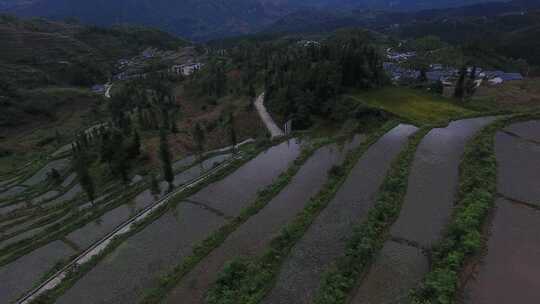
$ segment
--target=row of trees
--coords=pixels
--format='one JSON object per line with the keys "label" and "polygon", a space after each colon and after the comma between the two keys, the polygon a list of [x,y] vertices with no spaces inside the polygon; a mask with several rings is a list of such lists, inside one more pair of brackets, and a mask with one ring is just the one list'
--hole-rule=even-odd
{"label": "row of trees", "polygon": [[[108,127],[103,126],[80,134],[73,144],[73,166],[78,174],[80,183],[92,202],[95,197],[95,184],[91,172],[92,165],[98,162],[107,165],[110,173],[125,182],[129,182],[129,173],[135,161],[140,159],[142,146],[140,130],[159,130],[159,145],[158,154],[161,165],[161,174],[163,178],[169,185],[169,190],[173,189],[174,173],[172,162],[173,158],[169,143],[169,134],[179,132],[176,122],[180,111],[172,91],[172,84],[159,78],[144,84],[138,81],[130,83],[110,99],[108,106],[111,117],[111,121]],[[206,148],[206,131],[202,124],[196,123],[190,131],[201,162]],[[229,112],[226,121],[226,128],[233,146],[237,145],[237,138],[233,113]],[[161,192],[156,177],[152,175],[152,187],[154,192]]]}

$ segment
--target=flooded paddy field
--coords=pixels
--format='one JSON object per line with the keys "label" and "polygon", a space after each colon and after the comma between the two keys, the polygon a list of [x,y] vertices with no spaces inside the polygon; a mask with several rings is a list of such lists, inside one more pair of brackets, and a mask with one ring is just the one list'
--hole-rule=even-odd
{"label": "flooded paddy field", "polygon": [[386,242],[376,261],[372,266],[367,276],[370,279],[360,286],[351,302],[355,304],[392,303],[408,303],[408,293],[410,289],[415,287],[429,269],[428,259],[420,249],[407,245],[394,242]]}
{"label": "flooded paddy field", "polygon": [[169,295],[165,302],[170,303],[202,303],[206,292],[215,281],[226,262],[236,257],[245,257],[260,254],[282,227],[288,224],[305,206],[311,197],[319,191],[326,181],[328,172],[333,166],[341,164],[347,152],[359,145],[362,138],[358,137],[353,142],[342,147],[334,144],[318,149],[304,164],[293,178],[289,184],[260,211],[231,234],[221,246],[213,251],[190,272]]}
{"label": "flooded paddy field", "polygon": [[[58,303],[117,303],[121,302],[128,303],[134,302],[140,297],[143,290],[156,285],[156,279],[169,270],[170,265],[176,264],[192,252],[194,246],[224,224],[229,218],[224,215],[235,216],[234,210],[239,210],[254,199],[258,190],[268,185],[283,172],[300,153],[300,145],[295,139],[273,147],[262,153],[220,181],[210,185],[183,202],[179,203],[176,209],[170,211],[124,242],[82,278],[58,300]],[[232,206],[225,211],[219,208]]]}
{"label": "flooded paddy field", "polygon": [[[428,264],[428,259],[423,253],[423,249],[429,249],[441,236],[443,230],[449,222],[454,204],[459,181],[459,165],[467,142],[480,130],[494,120],[493,118],[476,118],[452,122],[445,128],[432,129],[424,138],[416,151],[408,181],[408,187],[400,215],[390,229],[391,235],[396,241],[391,240],[387,241],[368,274],[354,293],[352,304],[389,304],[408,303],[408,291],[420,282],[429,269]],[[384,288],[392,291],[385,294]],[[387,278],[394,276],[391,280]]]}
{"label": "flooded paddy field", "polygon": [[[129,202],[104,213],[100,218],[85,225],[73,231],[60,241],[55,241],[35,249],[31,252],[8,264],[0,267],[0,274],[7,276],[24,271],[25,275],[21,280],[12,280],[19,288],[14,288],[10,285],[5,287],[6,298],[11,296],[18,297],[21,292],[27,291],[49,270],[60,260],[64,260],[87,248],[141,210],[156,202],[161,196],[154,196],[148,189],[137,195]],[[14,219],[10,219],[3,222],[6,228],[1,231],[3,238],[0,242],[0,249],[13,245],[20,241],[32,239],[42,239],[48,237],[51,232],[46,230],[51,226],[56,225],[73,215],[69,206],[65,208],[60,206],[71,201],[79,207],[80,216],[85,216],[94,209],[93,205],[82,198],[82,187],[75,182],[76,174],[70,174],[63,181],[58,190],[50,190],[34,198],[35,206],[27,205],[24,201],[19,204],[12,205],[26,213],[34,214],[32,210],[45,207],[38,217],[20,214]],[[230,158],[230,154],[225,155],[216,155],[205,160],[203,164],[190,168],[176,174],[175,178],[179,185],[199,176],[216,165]],[[111,193],[107,193],[94,201],[101,206],[115,203],[113,198],[111,201]],[[35,261],[43,262],[43,267],[26,267]],[[57,259],[51,259],[52,253],[57,251]],[[63,254],[59,248],[64,249],[68,246]],[[120,193],[123,189],[112,190]],[[50,217],[51,221],[45,222],[45,220]],[[43,226],[38,222],[43,221]],[[4,303],[1,298],[0,303]]]}
{"label": "flooded paddy field", "polygon": [[499,172],[497,185],[500,196],[495,205],[495,214],[491,223],[487,244],[487,251],[480,263],[476,265],[471,277],[467,281],[463,291],[462,302],[467,304],[510,303],[540,303],[540,297],[540,187],[540,143],[536,142],[540,134],[540,121],[534,121],[511,125],[496,135],[495,148]]}
{"label": "flooded paddy field", "polygon": [[393,160],[403,148],[409,136],[416,132],[417,128],[409,125],[400,125],[383,136],[367,150],[354,167],[344,183],[334,198],[315,220],[301,240],[296,244],[289,256],[283,264],[275,286],[262,302],[267,304],[292,303],[312,303],[319,286],[322,274],[330,264],[343,254],[347,238],[352,234],[352,227],[365,219],[369,209],[373,205],[376,194]]}
{"label": "flooded paddy field", "polygon": [[496,134],[496,154],[498,161],[498,192],[513,199],[538,205],[540,208],[540,144],[529,142],[502,132]]}
{"label": "flooded paddy field", "polygon": [[28,254],[23,256],[11,263],[0,267],[0,293],[0,303],[10,303],[14,301],[24,293],[34,286],[45,272],[50,270],[55,264],[62,260],[66,259],[76,253],[73,249],[61,241],[55,241]]}
{"label": "flooded paddy field", "polygon": [[455,200],[459,178],[459,166],[466,143],[480,130],[494,120],[493,118],[475,118],[452,122],[445,128],[434,129],[427,134],[420,144],[416,153],[409,178],[408,188],[399,218],[394,224],[391,229],[392,236],[416,242],[425,247],[429,247],[439,239],[442,231],[449,221]]}
{"label": "flooded paddy field", "polygon": [[499,303],[503,304],[520,303],[540,303],[540,278],[538,274],[540,267],[540,210],[530,208],[501,198],[497,200],[495,215],[492,225],[487,246],[487,254],[476,270],[465,289],[463,303],[472,304],[484,304]]}

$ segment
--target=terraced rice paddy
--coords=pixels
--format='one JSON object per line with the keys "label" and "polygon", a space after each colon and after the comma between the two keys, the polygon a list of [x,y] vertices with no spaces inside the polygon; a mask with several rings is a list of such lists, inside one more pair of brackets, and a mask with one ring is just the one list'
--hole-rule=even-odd
{"label": "terraced rice paddy", "polygon": [[538,274],[540,266],[540,199],[540,121],[531,121],[512,125],[497,133],[495,148],[499,168],[499,175],[497,188],[500,195],[495,204],[495,212],[490,228],[486,255],[473,271],[472,276],[464,288],[463,303],[485,304],[490,303],[540,303],[540,282]]}
{"label": "terraced rice paddy", "polygon": [[[94,205],[106,206],[116,203],[109,198],[111,193],[105,195],[95,200],[93,205],[86,202],[80,197],[83,191],[80,185],[75,183],[76,174],[69,174],[60,185],[61,189],[47,191],[31,199],[32,205],[27,205],[24,201],[19,204],[11,204],[1,210],[11,209],[5,213],[16,218],[0,222],[3,228],[1,232],[0,245],[2,252],[2,259],[9,256],[10,262],[0,267],[0,281],[10,283],[0,286],[0,302],[5,303],[12,302],[33,286],[49,271],[57,264],[67,262],[71,257],[87,248],[141,210],[154,203],[161,195],[156,196],[145,190],[126,203],[107,211],[92,221],[72,231],[68,230],[59,235],[53,236],[58,231],[49,229],[55,226],[63,227],[62,223],[70,218],[74,218],[69,205],[65,209],[62,205],[71,202],[79,205],[78,209],[82,218],[95,210]],[[180,185],[199,176],[216,165],[225,161],[230,158],[231,154],[218,154],[209,158],[199,165],[193,166],[196,159],[192,158],[190,162],[185,162],[184,170],[175,176],[175,185]],[[54,161],[38,171],[27,180],[39,182],[34,186],[39,186],[42,181],[42,173],[49,171],[52,167],[66,171],[68,162],[63,162]],[[50,209],[40,209],[41,216],[18,216],[12,212],[33,213],[34,207]],[[51,241],[32,249],[33,242],[53,237]],[[31,249],[22,255],[12,257],[17,251],[27,247]],[[25,275],[16,275],[23,272]]]}
{"label": "terraced rice paddy", "polygon": [[57,303],[97,303],[115,303],[122,302],[131,303],[139,299],[143,290],[157,284],[156,279],[166,271],[170,265],[190,254],[194,246],[225,223],[229,218],[237,215],[243,207],[254,199],[258,191],[268,185],[283,172],[300,153],[300,143],[295,140],[290,140],[267,150],[219,182],[214,183],[180,203],[175,209],[169,211],[139,233],[130,238],[97,265],[62,296],[58,299]]}
{"label": "terraced rice paddy", "polygon": [[328,172],[333,166],[340,164],[349,150],[356,147],[362,139],[357,137],[357,140],[340,148],[335,144],[321,148],[313,154],[301,168],[288,185],[258,213],[252,217],[227,238],[223,244],[197,265],[170,294],[166,301],[168,303],[201,303],[204,299],[205,293],[217,278],[220,270],[229,259],[241,256],[253,256],[261,253],[271,240],[274,235],[278,233],[281,228],[293,219],[295,215],[303,209],[310,198],[316,194],[326,181]]}
{"label": "terraced rice paddy", "polygon": [[[56,303],[137,303],[142,301],[195,304],[208,302],[208,293],[223,276],[228,262],[239,259],[254,260],[266,253],[279,236],[308,208],[312,199],[324,190],[331,175],[347,159],[351,165],[336,189],[306,227],[294,240],[282,256],[269,285],[260,287],[259,304],[292,304],[314,303],[326,273],[346,255],[346,244],[353,236],[354,228],[371,219],[370,210],[377,209],[378,195],[394,161],[401,151],[407,151],[410,168],[401,210],[396,210],[377,239],[378,243],[364,272],[354,279],[356,283],[345,301],[330,303],[369,304],[387,304],[410,303],[410,292],[417,287],[433,267],[429,254],[444,235],[453,218],[460,179],[460,165],[467,146],[475,134],[494,121],[494,116],[453,121],[446,126],[433,129],[423,137],[417,148],[403,149],[416,132],[415,148],[423,134],[413,125],[400,124],[376,140],[368,140],[362,135],[342,146],[327,142],[303,158],[301,141],[294,139],[277,144],[248,161],[233,172],[180,200],[122,240],[53,298]],[[464,273],[458,303],[540,303],[538,271],[540,265],[540,121],[529,121],[514,124],[498,131],[495,138],[495,152],[498,163],[498,198],[491,216],[485,254],[471,273]],[[114,205],[114,200],[106,195],[98,202],[98,206],[111,206],[96,218],[52,238],[42,245],[0,266],[0,292],[0,303],[13,302],[34,286],[59,262],[65,262],[97,242],[145,208],[154,205],[165,192],[168,184],[160,183],[161,193],[155,195],[147,188],[140,189],[124,202]],[[75,202],[83,214],[92,214],[89,203],[80,200],[82,191],[75,176],[64,169],[64,179],[60,189],[47,189],[31,198],[32,205],[26,206],[25,201],[16,207],[23,211],[58,206],[57,216],[46,222],[51,213],[35,216],[22,213],[15,219],[0,218],[0,259],[12,254],[10,244],[32,237],[36,240],[48,239],[46,226],[65,221],[64,202]],[[173,182],[175,187],[182,186],[232,157],[226,149],[193,166],[198,157],[191,157],[175,162],[174,167],[179,171]],[[207,252],[201,253],[199,245],[221,231],[224,227],[233,227]],[[172,281],[171,270],[198,255],[198,259]],[[164,284],[161,278],[171,285],[156,298],[147,299],[148,292]],[[350,162],[348,155],[363,142],[364,148]],[[277,183],[277,190],[263,202],[257,201]],[[133,188],[145,181],[140,176],[132,182]],[[254,202],[259,204],[256,211],[246,212]],[[232,303],[225,297],[211,303]],[[25,181],[36,179],[40,170]],[[229,293],[243,292],[231,289]],[[283,180],[285,171],[289,177]]]}
{"label": "terraced rice paddy", "polygon": [[[430,248],[439,239],[444,228],[449,222],[457,191],[460,160],[467,142],[474,134],[493,120],[492,118],[476,118],[452,122],[448,127],[435,129],[426,135],[417,150],[410,175],[406,197],[399,217],[392,227],[390,233],[392,237],[385,245],[377,260],[353,298],[352,303],[402,303],[407,302],[409,290],[417,285],[429,269],[428,257],[424,255],[424,251]],[[392,291],[387,293],[386,288]]]}
{"label": "terraced rice paddy", "polygon": [[393,159],[400,151],[410,135],[418,129],[409,125],[400,125],[389,132],[373,145],[369,149],[355,166],[345,182],[332,201],[318,217],[299,243],[293,249],[289,257],[283,266],[275,286],[262,303],[311,303],[319,287],[322,273],[327,269],[334,260],[343,254],[346,240],[351,233],[354,225],[364,220],[369,208],[373,205],[375,195],[385,176]]}

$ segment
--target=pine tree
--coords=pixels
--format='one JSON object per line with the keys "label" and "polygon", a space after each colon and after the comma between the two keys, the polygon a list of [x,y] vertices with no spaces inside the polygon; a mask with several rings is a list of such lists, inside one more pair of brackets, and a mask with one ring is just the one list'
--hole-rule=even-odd
{"label": "pine tree", "polygon": [[476,81],[475,83],[476,77],[476,73],[477,69],[476,66],[474,66],[471,71],[467,80],[465,88],[466,97],[472,97],[474,94],[476,90]]}
{"label": "pine tree", "polygon": [[465,90],[464,85],[465,87],[465,81],[466,73],[467,71],[465,66],[463,66],[460,71],[458,81],[457,81],[454,93],[454,97],[458,99],[462,99],[464,98]]}
{"label": "pine tree", "polygon": [[205,133],[200,123],[196,123],[192,132],[192,135],[197,147],[197,152],[199,156],[199,159],[202,159],[202,156],[204,152],[205,146],[206,136],[205,138]]}
{"label": "pine tree", "polygon": [[152,174],[151,177],[151,193],[155,195],[157,195],[161,192],[159,184],[155,175],[156,174]]}
{"label": "pine tree", "polygon": [[73,165],[79,179],[79,182],[81,186],[86,193],[89,200],[93,204],[95,197],[95,189],[93,180],[89,172],[89,159],[87,153],[86,155],[86,150],[82,149],[73,154]]}
{"label": "pine tree", "polygon": [[229,114],[228,125],[228,129],[232,147],[233,153],[233,154],[236,153],[237,137],[235,125],[235,122],[233,113],[232,112]]}
{"label": "pine tree", "polygon": [[163,174],[165,181],[168,181],[170,191],[173,187],[174,173],[172,168],[170,151],[165,128],[160,128],[160,146],[159,153],[162,165]]}
{"label": "pine tree", "polygon": [[140,155],[141,151],[141,141],[140,136],[137,130],[135,129],[133,133],[133,137],[132,142],[130,149],[130,157],[133,158],[134,158]]}

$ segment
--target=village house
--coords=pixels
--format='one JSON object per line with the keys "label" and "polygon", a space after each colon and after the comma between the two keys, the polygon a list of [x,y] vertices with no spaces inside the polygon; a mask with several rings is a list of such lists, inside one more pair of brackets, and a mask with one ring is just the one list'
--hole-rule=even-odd
{"label": "village house", "polygon": [[178,75],[188,76],[199,70],[202,66],[202,64],[200,63],[186,63],[188,64],[175,65],[171,67],[171,72]]}

